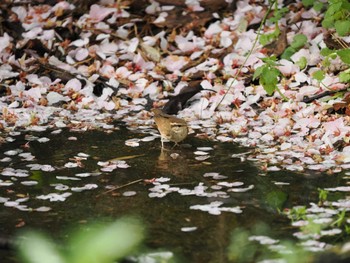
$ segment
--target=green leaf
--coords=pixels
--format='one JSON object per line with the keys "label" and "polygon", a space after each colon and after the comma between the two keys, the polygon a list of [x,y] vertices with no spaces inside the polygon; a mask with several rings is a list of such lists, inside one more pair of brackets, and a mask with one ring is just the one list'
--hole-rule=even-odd
{"label": "green leaf", "polygon": [[321,49],[320,54],[325,57],[333,53],[335,53],[335,51],[326,47],[326,48]]}
{"label": "green leaf", "polygon": [[283,7],[285,8],[276,9],[274,12],[274,15],[270,18],[267,20],[270,21],[272,23],[277,23],[280,19],[284,17],[286,13],[290,11],[287,7]]}
{"label": "green leaf", "polygon": [[69,246],[75,249],[71,251],[71,260],[68,262],[77,263],[111,263],[130,254],[135,247],[140,244],[144,234],[144,230],[140,222],[132,218],[124,218],[106,225],[99,224],[90,226],[84,231],[80,231],[73,235]]}
{"label": "green leaf", "polygon": [[255,259],[257,251],[261,252],[262,251],[258,250],[258,246],[253,242],[249,241],[249,237],[253,234],[250,233],[246,230],[240,227],[236,227],[233,231],[231,235],[231,240],[229,245],[227,249],[227,255],[230,262],[254,262],[254,257]]}
{"label": "green leaf", "polygon": [[320,82],[324,79],[325,75],[323,71],[321,70],[317,70],[319,71],[315,71],[312,75],[313,78]]}
{"label": "green leaf", "polygon": [[262,77],[263,77],[265,83],[270,84],[277,84],[278,82],[278,78],[281,74],[281,72],[276,68],[267,67],[263,69]]}
{"label": "green leaf", "polygon": [[272,95],[276,89],[277,88],[278,78],[280,75],[281,74],[279,70],[275,68],[267,67],[265,67],[259,80],[260,83],[264,88],[268,95]]}
{"label": "green leaf", "polygon": [[344,20],[342,21],[336,21],[334,25],[335,28],[337,32],[340,36],[345,36],[349,34],[350,30],[350,21],[348,20]]}
{"label": "green leaf", "polygon": [[347,64],[350,64],[350,49],[344,49],[342,50],[338,50],[337,53],[342,61]]}
{"label": "green leaf", "polygon": [[350,2],[348,1],[343,1],[342,6],[343,10],[350,11]]}
{"label": "green leaf", "polygon": [[328,56],[326,57],[325,58],[322,62],[322,66],[325,67],[329,67],[331,64],[330,58]]}
{"label": "green leaf", "polygon": [[266,92],[267,92],[268,95],[272,95],[275,91],[277,87],[275,84],[271,84],[262,82],[261,84]]}
{"label": "green leaf", "polygon": [[271,42],[272,41],[269,36],[264,34],[265,35],[260,35],[259,40],[260,44],[264,46]]}
{"label": "green leaf", "polygon": [[349,72],[343,71],[345,72],[340,72],[339,74],[339,78],[340,82],[347,83],[349,83],[350,81],[350,72]]}
{"label": "green leaf", "polygon": [[301,70],[305,68],[307,65],[307,61],[306,57],[302,57],[294,64],[298,65]]}
{"label": "green leaf", "polygon": [[264,65],[262,66],[261,66],[256,69],[255,70],[254,74],[253,75],[253,80],[254,80],[258,78],[259,78],[262,73],[264,67],[267,67]]}
{"label": "green leaf", "polygon": [[297,51],[292,47],[290,46],[286,48],[281,56],[282,59],[285,59],[290,60],[291,56]]}
{"label": "green leaf", "polygon": [[273,55],[269,57],[261,58],[261,60],[267,64],[269,66],[277,66],[276,60],[277,62],[277,57],[274,55]]}
{"label": "green leaf", "polygon": [[49,238],[43,234],[36,232],[31,231],[27,231],[20,235],[26,238],[22,238],[19,236],[17,240],[19,253],[24,261],[21,262],[32,263],[65,263],[65,261],[57,249]]}
{"label": "green leaf", "polygon": [[341,10],[342,6],[342,2],[340,1],[333,3],[330,5],[329,6],[327,10],[327,16],[330,15],[332,15]]}
{"label": "green leaf", "polygon": [[327,29],[328,28],[332,28],[334,24],[334,20],[333,17],[325,17],[323,21],[322,22],[322,27],[323,27]]}
{"label": "green leaf", "polygon": [[272,208],[276,210],[282,210],[283,206],[286,201],[288,196],[287,195],[286,193],[282,191],[277,190],[275,191],[271,191],[266,195],[265,199],[268,205]]}
{"label": "green leaf", "polygon": [[273,33],[271,33],[269,34],[260,35],[259,42],[264,46],[270,43],[278,37]]}
{"label": "green leaf", "polygon": [[314,4],[314,0],[302,0],[303,5],[306,7],[312,6]]}
{"label": "green leaf", "polygon": [[316,2],[315,2],[313,6],[314,10],[318,12],[321,11],[324,5],[324,3],[318,1]]}
{"label": "green leaf", "polygon": [[303,47],[307,42],[307,37],[305,35],[301,34],[296,34],[298,35],[295,35],[291,44],[291,48],[292,47],[297,50]]}

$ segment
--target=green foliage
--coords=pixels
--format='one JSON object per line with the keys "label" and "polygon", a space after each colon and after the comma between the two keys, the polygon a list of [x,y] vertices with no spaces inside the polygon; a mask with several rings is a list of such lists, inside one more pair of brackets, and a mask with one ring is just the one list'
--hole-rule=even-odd
{"label": "green foliage", "polygon": [[257,245],[250,241],[249,240],[250,233],[247,231],[241,228],[236,228],[233,232],[231,236],[231,240],[230,244],[228,248],[228,259],[233,262],[253,262],[257,252]]}
{"label": "green foliage", "polygon": [[349,19],[350,11],[350,5],[349,1],[345,0],[332,0],[328,1],[329,5],[326,12],[325,13],[324,18],[322,22],[322,26],[327,29],[331,28],[335,28],[336,32],[341,36],[345,36],[349,34],[350,32],[350,23]]}
{"label": "green foliage", "polygon": [[280,33],[280,30],[277,26],[276,28],[272,33],[268,34],[266,34],[260,35],[259,42],[264,46],[272,42],[272,41],[277,39]]}
{"label": "green foliage", "polygon": [[312,77],[318,81],[319,82],[320,82],[325,78],[325,74],[324,71],[320,70],[316,70],[318,71],[313,72]]}
{"label": "green foliage", "polygon": [[276,60],[277,60],[275,56],[273,56],[266,58],[262,58],[263,62],[265,62],[265,64],[256,69],[254,73],[253,78],[254,80],[258,78],[259,80],[260,85],[262,85],[268,95],[272,95],[275,91],[277,91],[283,96],[277,86],[278,83],[280,78],[282,77],[282,73],[280,71],[276,66],[278,66],[277,62],[276,64]]}
{"label": "green foliage", "polygon": [[331,56],[332,59],[336,58],[336,51],[333,50],[326,47],[326,48],[321,49],[320,54],[325,57]]}
{"label": "green foliage", "polygon": [[298,35],[295,35],[292,42],[290,46],[296,50],[298,50],[303,47],[306,43],[307,41],[307,37],[305,35],[301,34],[296,34]]}
{"label": "green foliage", "polygon": [[337,53],[340,58],[344,63],[349,64],[350,64],[350,49],[348,48],[346,49],[342,49],[337,51]]}
{"label": "green foliage", "polygon": [[286,248],[285,251],[289,251],[291,253],[283,253],[283,251],[278,252],[280,256],[283,260],[282,262],[293,263],[309,262],[313,262],[313,258],[312,254],[308,251],[307,251],[300,246],[290,241],[285,241],[281,244]]}
{"label": "green foliage", "polygon": [[323,2],[315,0],[302,0],[303,5],[306,7],[312,7],[317,11],[321,11],[322,7],[323,9],[324,4]]}
{"label": "green foliage", "polygon": [[313,0],[302,0],[302,2],[305,7],[309,7],[312,6],[315,1]]}
{"label": "green foliage", "polygon": [[49,237],[42,233],[31,231],[29,231],[24,234],[25,238],[23,240],[19,239],[20,244],[19,249],[20,254],[24,262],[31,263],[48,263],[46,262],[55,263],[65,263],[66,261],[60,253],[55,245]]}
{"label": "green foliage", "polygon": [[[337,50],[333,50],[328,48],[323,48],[320,53],[324,58],[322,65],[325,67],[329,67],[331,64],[331,60],[337,58],[338,55],[340,59],[341,59],[343,63],[350,65],[350,50],[349,48]],[[339,73],[339,78],[340,82],[346,83],[350,83],[350,69],[346,69]],[[320,73],[316,73],[320,75],[318,76],[316,74],[316,77],[321,77],[323,75]]]}
{"label": "green foliage", "polygon": [[339,78],[340,82],[347,83],[349,83],[350,81],[350,69],[346,69],[348,70],[344,70],[344,71],[339,73]]}
{"label": "green foliage", "polygon": [[18,247],[19,253],[25,263],[31,263],[111,263],[128,255],[134,251],[143,239],[144,233],[144,229],[140,222],[133,218],[124,218],[108,224],[94,224],[87,226],[85,229],[81,229],[72,234],[67,247],[69,250],[64,253],[56,247],[50,238],[38,232],[32,231],[24,232],[18,239],[19,246]]}
{"label": "green foliage", "polygon": [[277,0],[275,3],[275,8],[273,14],[274,15],[266,20],[269,21],[272,23],[278,23],[278,21],[284,17],[289,11],[288,7],[278,8],[277,4]]}
{"label": "green foliage", "polygon": [[284,51],[281,56],[282,59],[285,59],[290,60],[292,55],[296,52],[296,50],[290,46],[288,46]]}
{"label": "green foliage", "polygon": [[305,68],[307,65],[307,61],[306,56],[305,58],[304,56],[300,58],[299,61],[298,61],[294,64],[298,65],[301,70]]}
{"label": "green foliage", "polygon": [[269,205],[269,206],[278,211],[281,211],[285,202],[286,202],[288,196],[285,192],[277,190],[273,191],[270,191],[266,196],[266,201]]}
{"label": "green foliage", "polygon": [[321,49],[320,53],[323,57],[324,55],[324,61],[323,59],[322,65],[325,67],[329,67],[331,64],[330,60],[333,59],[335,59],[337,56],[336,51],[330,49],[326,47],[326,48]]}
{"label": "green foliage", "polygon": [[[349,18],[350,14],[350,2],[347,0],[328,0],[328,6],[324,14],[324,18],[322,22],[322,26],[327,29],[332,29],[334,28],[339,36],[348,36],[350,33],[350,22]],[[350,65],[350,49],[346,48],[339,50],[332,50],[328,48],[321,49],[321,55],[325,57],[322,63],[324,67],[329,67],[331,64],[331,59],[334,59],[338,56],[346,64]],[[307,7],[313,6],[317,10],[321,10],[323,4],[318,0],[302,0],[302,3]],[[350,73],[348,69],[344,71],[339,73],[339,78],[341,82],[348,83],[350,82]],[[318,71],[313,74],[314,78],[320,82],[324,79],[324,72]],[[289,50],[285,50],[286,55],[288,55],[292,52]]]}
{"label": "green foliage", "polygon": [[319,203],[322,204],[326,201],[327,201],[328,196],[329,192],[329,191],[322,189],[319,188],[318,190],[319,192]]}
{"label": "green foliage", "polygon": [[305,220],[306,218],[306,214],[307,210],[305,206],[296,206],[298,207],[294,207],[289,211],[288,216],[292,221]]}
{"label": "green foliage", "polygon": [[278,25],[278,21],[284,17],[289,11],[290,10],[286,7],[280,8],[278,6],[278,1],[271,1],[271,2],[274,6],[274,11],[272,16],[265,21],[268,21],[275,24],[275,30],[272,32],[273,33],[260,35],[259,42],[264,46],[268,44],[277,39],[280,34],[281,33]]}
{"label": "green foliage", "polygon": [[306,225],[302,226],[301,227],[302,232],[306,234],[315,234],[319,235],[323,229],[327,227],[327,225],[315,223],[312,219],[307,219],[308,223]]}
{"label": "green foliage", "polygon": [[290,60],[290,57],[304,46],[307,42],[307,38],[305,35],[301,34],[296,34],[298,35],[295,35],[289,47],[287,47],[281,56],[281,58]]}
{"label": "green foliage", "polygon": [[343,210],[337,214],[337,218],[332,224],[332,226],[337,225],[335,226],[339,227],[343,226],[346,222],[346,211],[345,209]]}
{"label": "green foliage", "polygon": [[335,28],[337,32],[340,36],[345,36],[349,34],[350,32],[350,21],[346,20],[344,21],[336,21],[334,25]]}
{"label": "green foliage", "polygon": [[321,55],[325,57],[325,60],[323,64],[325,66],[329,65],[324,63],[330,62],[329,61],[330,59],[334,59],[338,56],[344,63],[350,65],[350,48],[346,48],[338,50],[334,50],[327,48],[323,48],[320,53],[321,53]]}

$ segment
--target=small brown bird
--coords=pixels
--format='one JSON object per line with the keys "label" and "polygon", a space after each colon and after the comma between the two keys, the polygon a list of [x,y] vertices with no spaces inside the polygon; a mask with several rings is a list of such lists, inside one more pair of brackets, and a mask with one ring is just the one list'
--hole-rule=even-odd
{"label": "small brown bird", "polygon": [[154,114],[154,119],[158,129],[161,135],[161,139],[162,149],[164,148],[163,141],[164,143],[164,139],[166,139],[173,142],[174,142],[176,146],[178,143],[186,138],[188,134],[188,127],[186,121],[184,120],[165,113],[162,110],[158,109],[151,109]]}

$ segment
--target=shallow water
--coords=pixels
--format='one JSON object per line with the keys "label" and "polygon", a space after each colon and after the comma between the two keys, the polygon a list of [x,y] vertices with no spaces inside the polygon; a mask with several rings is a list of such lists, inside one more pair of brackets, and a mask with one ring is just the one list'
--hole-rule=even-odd
{"label": "shallow water", "polygon": [[[148,233],[145,246],[153,250],[162,250],[175,252],[181,258],[181,262],[226,262],[227,249],[232,231],[238,227],[250,229],[260,222],[270,227],[269,236],[275,238],[293,238],[289,219],[277,211],[296,205],[305,205],[318,200],[318,188],[338,186],[342,175],[308,174],[298,174],[284,171],[264,173],[257,167],[261,164],[230,157],[233,155],[250,151],[231,143],[223,143],[201,140],[190,135],[183,146],[173,148],[171,143],[165,144],[169,150],[161,152],[159,139],[147,142],[140,142],[140,147],[130,147],[125,145],[126,140],[134,138],[142,138],[149,135],[128,130],[121,125],[120,130],[109,133],[101,131],[72,132],[66,131],[56,134],[49,132],[33,132],[29,135],[50,138],[48,142],[29,141],[29,148],[22,148],[28,141],[28,132],[13,137],[15,141],[1,145],[0,159],[6,157],[5,152],[16,149],[20,149],[35,156],[34,161],[23,161],[19,155],[10,156],[12,161],[0,163],[1,168],[9,167],[27,170],[29,163],[48,164],[54,167],[54,171],[29,171],[29,177],[9,177],[0,175],[0,179],[13,185],[0,187],[0,196],[12,200],[29,196],[29,201],[22,203],[32,208],[51,207],[50,211],[45,212],[31,211],[23,211],[0,204],[0,231],[4,237],[13,237],[17,230],[28,227],[47,231],[56,240],[64,240],[69,227],[100,219],[112,219],[127,215],[135,215],[141,218],[148,229]],[[239,188],[253,187],[245,192],[228,192],[226,187],[221,188],[226,198],[191,195],[182,195],[176,191],[161,198],[149,198],[151,185],[139,179],[169,178],[168,184],[173,187],[192,189],[200,183],[211,188],[206,192],[215,192],[218,182],[244,182]],[[240,207],[242,213],[223,212],[219,215],[213,215],[204,211],[189,209],[195,205],[209,204],[214,201],[223,201],[222,207]],[[130,157],[125,160],[130,167],[125,169],[118,168],[110,172],[102,172],[97,161],[106,161],[118,157]],[[72,191],[71,196],[64,201],[51,202],[47,200],[37,200],[36,196]],[[212,147],[209,159],[203,161],[195,160],[197,147]],[[68,168],[63,166],[72,160],[79,153],[89,154],[86,160],[81,160],[82,167]],[[3,262],[17,262],[13,253],[2,250],[0,255]],[[71,187],[80,187],[88,184],[96,184],[98,188],[74,193]],[[75,174],[100,171],[100,175],[78,178]],[[227,177],[219,179],[202,176],[209,172],[218,173]],[[64,184],[69,190],[57,190],[53,184]],[[37,181],[37,185],[32,186],[20,184],[24,181]],[[182,231],[182,227],[196,227],[194,231],[186,232]],[[111,186],[122,187],[113,191],[109,190]],[[177,159],[173,159],[170,154],[178,153]],[[68,140],[67,137],[76,137],[76,140]],[[275,182],[289,183],[279,185]],[[135,196],[123,196],[131,193]],[[81,180],[71,180],[76,177]]]}

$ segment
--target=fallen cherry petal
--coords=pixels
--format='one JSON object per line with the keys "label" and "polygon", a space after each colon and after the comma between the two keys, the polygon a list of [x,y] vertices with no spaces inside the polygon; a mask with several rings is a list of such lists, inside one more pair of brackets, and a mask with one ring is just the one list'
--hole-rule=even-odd
{"label": "fallen cherry petal", "polygon": [[194,227],[196,226],[192,227],[182,227],[181,230],[183,232],[192,232],[198,229],[198,227]]}

